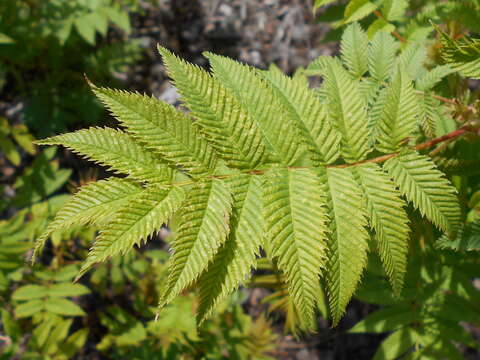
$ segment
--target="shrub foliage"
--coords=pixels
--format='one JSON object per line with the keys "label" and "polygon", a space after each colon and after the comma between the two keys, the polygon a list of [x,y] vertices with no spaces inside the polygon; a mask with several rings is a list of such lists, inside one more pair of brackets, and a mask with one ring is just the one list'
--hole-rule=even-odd
{"label": "shrub foliage", "polygon": [[429,126],[429,112],[435,112],[428,100],[434,98],[433,85],[448,73],[443,66],[426,71],[418,61],[423,54],[411,45],[400,49],[396,39],[381,31],[370,41],[359,25],[355,23],[347,28],[342,38],[340,58],[321,56],[306,71],[311,75],[320,75],[323,80],[321,87],[312,91],[302,78],[289,78],[275,68],[263,71],[211,53],[204,54],[210,61],[211,73],[184,61],[163,48],[159,49],[169,73],[190,112],[185,113],[150,96],[92,86],[94,92],[118,120],[124,130],[91,128],[38,141],[44,145],[61,145],[125,177],[114,177],[85,186],[65,205],[37,243],[35,254],[39,253],[52,232],[76,224],[97,223],[101,230],[80,271],[79,277],[95,264],[123,254],[150,237],[174,216],[177,224],[170,257],[169,274],[160,303],[160,310],[193,284],[199,287],[201,298],[197,317],[200,323],[214,310],[216,304],[246,281],[260,256],[273,258],[284,275],[288,291],[304,328],[313,328],[317,295],[325,285],[333,322],[338,323],[361,278],[370,248],[378,252],[395,294],[401,293],[407,265],[409,221],[405,208],[408,202],[447,236],[453,236],[460,222],[460,211],[455,189],[429,157],[419,153],[413,145],[420,131],[436,131]]}

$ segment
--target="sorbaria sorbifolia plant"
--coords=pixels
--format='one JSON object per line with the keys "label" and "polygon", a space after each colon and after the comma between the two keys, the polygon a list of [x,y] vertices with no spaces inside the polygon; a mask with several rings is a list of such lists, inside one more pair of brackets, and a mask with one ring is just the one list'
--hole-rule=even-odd
{"label": "sorbaria sorbifolia plant", "polygon": [[400,47],[393,37],[381,31],[370,41],[357,23],[347,28],[342,38],[340,58],[321,56],[307,70],[324,78],[320,88],[312,91],[302,77],[289,78],[275,68],[262,71],[211,53],[204,54],[210,61],[211,73],[180,59],[164,48],[159,49],[169,73],[190,113],[186,114],[155,98],[139,94],[92,86],[93,90],[119,121],[124,130],[92,128],[41,140],[40,144],[61,145],[126,177],[113,177],[84,186],[59,213],[38,241],[35,253],[39,253],[52,231],[76,224],[96,223],[102,228],[80,272],[79,277],[95,264],[123,254],[150,237],[174,216],[178,225],[171,244],[170,273],[160,304],[160,309],[193,284],[199,288],[200,300],[198,319],[200,323],[213,311],[220,300],[237,289],[250,275],[258,257],[264,254],[273,259],[284,274],[288,290],[305,329],[311,328],[315,319],[315,303],[321,286],[325,286],[334,325],[339,321],[362,276],[370,247],[378,252],[395,294],[400,293],[407,264],[409,222],[405,208],[408,202],[447,235],[453,235],[461,217],[455,189],[428,156],[419,153],[424,149],[467,132],[468,125],[438,138],[418,144],[419,133],[436,133],[431,120],[440,107],[432,88],[453,69],[445,65],[427,71],[421,65],[417,46]]}

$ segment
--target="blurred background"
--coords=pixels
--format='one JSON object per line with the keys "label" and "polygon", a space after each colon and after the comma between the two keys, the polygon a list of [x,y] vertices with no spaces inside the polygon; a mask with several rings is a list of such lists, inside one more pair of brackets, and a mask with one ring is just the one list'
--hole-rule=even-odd
{"label": "blurred background", "polygon": [[178,104],[178,95],[166,77],[156,46],[160,43],[187,60],[202,66],[208,66],[201,52],[210,51],[264,68],[273,62],[290,75],[320,55],[334,53],[337,49],[338,33],[328,31],[327,25],[315,22],[311,0],[0,0],[0,306],[1,312],[0,359],[327,359],[371,359],[384,335],[348,334],[347,330],[375,307],[355,300],[340,325],[332,329],[323,317],[319,319],[318,332],[309,336],[295,333],[295,317],[289,311],[282,280],[269,263],[261,263],[261,270],[248,287],[224,303],[218,315],[209,320],[204,328],[197,331],[194,320],[195,298],[193,293],[186,293],[164,312],[157,323],[153,319],[162,280],[165,276],[166,244],[159,236],[142,249],[98,267],[76,284],[71,283],[95,235],[96,228],[73,228],[53,235],[39,263],[32,267],[26,262],[30,255],[33,242],[59,208],[79,186],[107,176],[106,170],[87,162],[63,149],[36,147],[32,140],[91,126],[117,125],[89,90],[85,76],[97,85],[134,90],[152,95],[172,104]]}

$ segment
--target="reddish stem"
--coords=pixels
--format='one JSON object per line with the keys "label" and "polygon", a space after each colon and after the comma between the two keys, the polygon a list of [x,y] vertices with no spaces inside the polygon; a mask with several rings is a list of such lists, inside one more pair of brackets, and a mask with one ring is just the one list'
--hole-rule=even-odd
{"label": "reddish stem", "polygon": [[[412,147],[413,150],[418,150],[418,151],[430,148],[440,143],[454,139],[472,130],[468,124],[458,129],[442,136],[425,142]],[[393,153],[391,154],[384,155],[371,159],[369,159],[354,163],[349,164],[335,165],[328,166],[326,167],[345,168],[362,164],[367,163],[381,163],[399,155],[399,153]]]}
{"label": "reddish stem", "polygon": [[[400,41],[403,43],[407,43],[407,39],[406,39],[395,30],[394,29],[391,33]],[[374,13],[377,17],[378,18],[387,21],[381,12],[377,10],[375,10]]]}

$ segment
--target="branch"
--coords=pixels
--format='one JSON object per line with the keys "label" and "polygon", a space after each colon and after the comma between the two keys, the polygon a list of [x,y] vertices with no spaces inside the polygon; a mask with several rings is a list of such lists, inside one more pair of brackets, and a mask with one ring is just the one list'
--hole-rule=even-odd
{"label": "branch", "polygon": [[[424,150],[443,142],[450,141],[463,135],[469,132],[476,132],[480,126],[480,124],[467,124],[456,130],[442,136],[417,145],[411,148],[413,150]],[[399,155],[399,152],[384,155],[374,158],[353,163],[337,165],[327,165],[326,168],[346,168],[367,163],[381,163],[386,161]],[[190,180],[186,181],[159,185],[168,187],[173,185],[178,186],[190,185],[197,182],[194,180]],[[243,173],[251,175],[261,175],[267,172],[268,170],[259,169],[255,170],[251,170],[243,171]],[[233,176],[237,176],[237,174],[224,174],[220,175],[210,175],[206,178],[225,179]],[[312,167],[291,166],[287,169],[309,169]]]}
{"label": "branch", "polygon": [[[401,35],[395,30],[394,29],[391,33],[400,41],[403,43],[407,43],[407,39],[405,38]],[[377,17],[378,18],[387,22],[388,22],[381,12],[379,10],[375,10],[374,13]]]}
{"label": "branch", "polygon": [[[458,107],[459,105],[471,112],[474,113],[477,111],[474,106],[470,105],[464,105],[460,103],[455,99],[452,99],[441,96],[435,94],[431,94],[432,97],[442,102]],[[415,92],[422,95],[426,95],[427,93],[423,91],[419,90],[415,90]]]}
{"label": "branch", "polygon": [[[451,132],[442,136],[425,142],[412,147],[412,150],[416,150],[418,151],[430,148],[438,144],[443,142],[452,140],[456,138],[474,130],[470,125],[464,125],[458,129]],[[326,166],[328,167],[341,168],[345,168],[362,164],[367,163],[381,163],[399,155],[401,153],[394,153],[390,154],[384,155],[371,159],[369,159],[354,163],[348,164],[336,165]]]}
{"label": "branch", "polygon": [[[456,99],[451,99],[441,96],[434,94],[431,95],[431,96],[436,99],[448,104],[455,105],[455,106],[459,104],[458,103]],[[419,90],[415,90],[416,93],[422,95],[426,95],[427,93],[423,91]]]}

